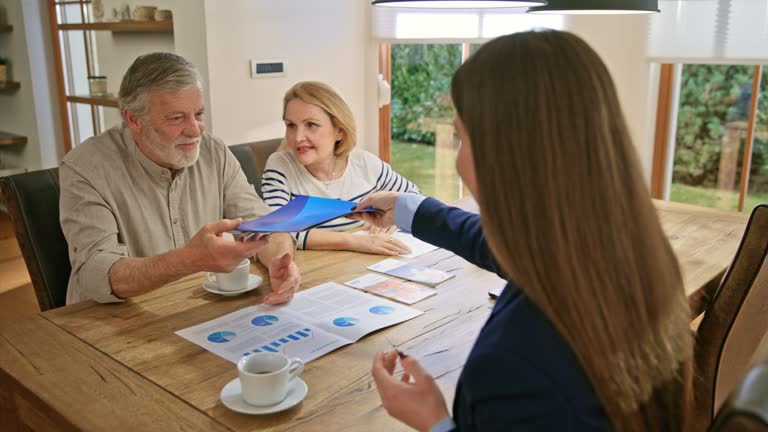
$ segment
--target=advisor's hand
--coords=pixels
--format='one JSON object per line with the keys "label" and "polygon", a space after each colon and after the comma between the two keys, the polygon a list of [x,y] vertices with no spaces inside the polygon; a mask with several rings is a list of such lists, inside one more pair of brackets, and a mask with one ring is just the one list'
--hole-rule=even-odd
{"label": "advisor's hand", "polygon": [[385,353],[377,353],[374,359],[372,374],[384,407],[391,416],[420,431],[426,431],[449,415],[444,398],[431,375],[424,371],[418,362],[411,357],[406,357],[400,361],[405,371],[401,379],[393,375],[398,356],[396,352]]}
{"label": "advisor's hand", "polygon": [[265,304],[277,304],[284,303],[290,300],[298,289],[301,282],[301,278],[299,270],[290,253],[285,253],[283,256],[274,258],[269,267],[270,280],[271,280],[272,293],[266,296],[264,300]]}
{"label": "advisor's hand", "polygon": [[362,199],[355,208],[357,209],[374,208],[380,210],[380,212],[368,212],[354,213],[348,217],[352,219],[362,220],[371,225],[381,228],[387,228],[395,225],[394,216],[395,204],[399,193],[395,192],[376,192]]}
{"label": "advisor's hand", "polygon": [[207,224],[201,228],[183,248],[186,254],[185,260],[192,266],[193,271],[232,272],[245,259],[254,255],[269,242],[267,238],[253,238],[243,241],[238,241],[222,238],[221,234],[227,231],[234,230],[240,225],[242,220],[238,218],[233,220],[225,219]]}

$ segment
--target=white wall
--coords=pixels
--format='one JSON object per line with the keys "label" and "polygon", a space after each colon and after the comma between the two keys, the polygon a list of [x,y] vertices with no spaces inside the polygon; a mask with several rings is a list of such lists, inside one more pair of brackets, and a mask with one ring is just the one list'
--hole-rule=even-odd
{"label": "white wall", "polygon": [[[358,124],[358,138],[361,146],[375,152],[378,147],[378,121],[375,94],[377,61],[376,46],[370,34],[370,2],[359,0],[228,0],[206,0],[205,10],[210,94],[210,110],[213,114],[212,132],[229,144],[233,144],[282,136],[284,132],[282,121],[282,98],[286,90],[294,83],[305,80],[324,81],[338,90],[352,109]],[[283,77],[250,79],[249,59],[285,59],[287,74]]]}
{"label": "white wall", "polygon": [[651,66],[646,59],[648,35],[648,15],[612,15],[600,16],[574,15],[567,18],[564,28],[582,37],[596,50],[608,67],[613,77],[624,113],[646,177],[646,182],[650,184],[653,147],[653,133],[655,118],[656,95],[653,91],[656,87],[657,76],[651,74]]}
{"label": "white wall", "polygon": [[[156,0],[149,3],[162,9],[171,9],[174,19],[174,33],[116,33],[104,31],[94,32],[97,46],[99,73],[108,77],[108,92],[117,95],[123,75],[133,61],[140,55],[153,52],[174,52],[199,66],[206,86],[208,80],[206,66],[207,61],[206,44],[205,13],[203,0]],[[129,5],[132,11],[135,6],[149,4],[143,0],[104,0],[105,19],[112,19],[112,10],[125,4]],[[106,127],[110,127],[121,122],[119,111],[113,108],[107,108],[103,110]]]}
{"label": "white wall", "polygon": [[56,104],[57,98],[46,2],[45,0],[0,0],[0,7],[4,12],[6,21],[14,26],[13,32],[0,34],[0,55],[9,58],[12,63],[11,70],[11,79],[21,82],[20,90],[0,92],[0,130],[27,136],[28,141],[27,145],[0,148],[0,160],[7,166],[27,168],[31,170],[56,166],[63,153],[63,146],[60,141],[61,128]]}

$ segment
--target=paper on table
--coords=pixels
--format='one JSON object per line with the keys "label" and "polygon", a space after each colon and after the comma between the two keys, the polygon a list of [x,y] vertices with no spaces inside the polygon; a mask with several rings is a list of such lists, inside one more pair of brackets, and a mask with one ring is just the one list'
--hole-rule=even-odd
{"label": "paper on table", "polygon": [[370,295],[333,283],[327,283],[297,293],[289,304],[278,306],[255,305],[198,325],[177,331],[176,334],[235,364],[240,358],[255,352],[281,352],[290,357],[298,357],[307,363],[338,348],[355,342],[370,332],[402,322],[423,314],[421,311],[378,297]]}
{"label": "paper on table", "polygon": [[357,204],[356,202],[301,195],[297,195],[292,201],[276,210],[262,217],[244,222],[236,230],[243,232],[268,233],[273,232],[300,232],[334,219],[358,212],[378,212],[379,210],[373,208],[357,210],[352,210]]}
{"label": "paper on table", "polygon": [[[402,257],[407,258],[414,258],[439,249],[438,247],[418,239],[410,234],[398,231],[390,236],[399,240],[409,247],[412,253],[399,255]],[[364,230],[354,232],[354,234],[363,235],[368,235],[368,232]]]}
{"label": "paper on table", "polygon": [[386,259],[377,263],[367,267],[370,270],[429,285],[434,286],[454,276],[450,273],[421,266],[393,259]]}
{"label": "paper on table", "polygon": [[370,273],[363,276],[344,283],[347,285],[356,288],[378,295],[402,302],[410,305],[423,299],[436,294],[434,289],[423,287],[380,275]]}
{"label": "paper on table", "polygon": [[414,258],[436,250],[438,247],[418,239],[412,235],[402,232],[396,232],[391,236],[406,244],[410,248],[411,252],[410,254],[400,255],[405,258]]}

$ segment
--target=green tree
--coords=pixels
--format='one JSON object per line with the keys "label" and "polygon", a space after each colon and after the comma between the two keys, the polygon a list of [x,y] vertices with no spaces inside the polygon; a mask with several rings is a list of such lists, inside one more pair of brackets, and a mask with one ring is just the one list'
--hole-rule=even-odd
{"label": "green tree", "polygon": [[[712,187],[716,184],[720,159],[721,140],[725,132],[726,123],[734,121],[747,121],[751,94],[753,67],[746,65],[684,65],[681,79],[680,98],[677,123],[673,178],[673,182],[696,186]],[[768,140],[758,139],[753,142],[752,165],[750,173],[753,178],[753,185],[765,185],[765,162],[768,155]],[[768,116],[761,108],[758,112],[757,123],[758,127],[765,128]],[[765,84],[761,89],[761,101],[768,96]],[[742,139],[742,151],[745,143]]]}
{"label": "green tree", "polygon": [[447,103],[452,75],[460,65],[462,56],[461,45],[453,44],[393,44],[391,57],[392,71],[392,101],[391,105],[392,121],[392,138],[396,140],[434,144],[435,140],[434,132],[419,129],[419,121],[425,118],[450,118],[453,112],[451,106]]}

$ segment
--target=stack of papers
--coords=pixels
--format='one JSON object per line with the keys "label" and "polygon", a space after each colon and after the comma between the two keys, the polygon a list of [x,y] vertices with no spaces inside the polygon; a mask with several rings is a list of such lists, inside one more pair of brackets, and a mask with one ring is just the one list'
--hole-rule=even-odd
{"label": "stack of papers", "polygon": [[453,274],[438,270],[432,269],[393,259],[387,259],[367,267],[370,270],[405,279],[431,286],[435,286],[453,277]]}
{"label": "stack of papers", "polygon": [[397,279],[390,278],[380,275],[369,273],[359,278],[346,282],[345,285],[349,286],[374,294],[389,298],[409,305],[436,294],[436,290],[401,281]]}

